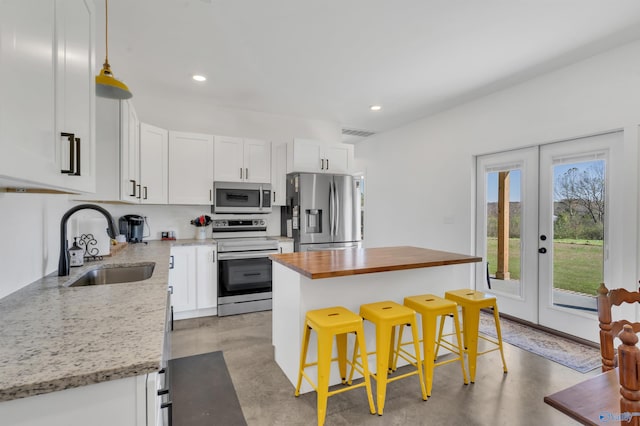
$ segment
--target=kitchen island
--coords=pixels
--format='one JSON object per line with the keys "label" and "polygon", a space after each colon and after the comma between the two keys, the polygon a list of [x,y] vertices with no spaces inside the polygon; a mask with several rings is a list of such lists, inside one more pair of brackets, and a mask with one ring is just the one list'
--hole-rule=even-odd
{"label": "kitchen island", "polygon": [[[481,261],[480,257],[408,246],[368,248],[295,253],[272,255],[273,265],[273,332],[272,337],[276,362],[294,386],[297,380],[302,332],[306,311],[340,305],[357,313],[361,304],[387,300],[402,303],[405,296],[429,293],[442,296],[446,290],[467,287],[471,281],[472,269],[469,264]],[[373,351],[375,347],[375,332],[371,323],[365,322],[365,333],[368,351]],[[316,361],[316,341],[314,337],[310,342],[307,362]],[[336,370],[332,369],[330,384],[337,384],[341,381]],[[301,393],[313,390],[304,380]],[[370,365],[375,365],[371,359]]]}

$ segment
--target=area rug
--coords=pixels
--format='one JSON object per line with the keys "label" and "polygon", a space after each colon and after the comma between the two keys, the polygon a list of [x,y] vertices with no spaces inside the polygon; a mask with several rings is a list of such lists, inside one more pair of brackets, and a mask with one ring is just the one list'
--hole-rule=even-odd
{"label": "area rug", "polygon": [[246,422],[222,352],[219,351],[169,360],[169,369],[171,376],[171,392],[173,405],[172,424],[182,426],[247,426]]}
{"label": "area rug", "polygon": [[[503,318],[500,322],[503,341],[520,348],[533,353],[580,372],[585,373],[601,366],[600,350],[550,333],[530,327],[520,323]],[[480,332],[495,338],[496,334],[492,315],[482,311],[480,321]]]}

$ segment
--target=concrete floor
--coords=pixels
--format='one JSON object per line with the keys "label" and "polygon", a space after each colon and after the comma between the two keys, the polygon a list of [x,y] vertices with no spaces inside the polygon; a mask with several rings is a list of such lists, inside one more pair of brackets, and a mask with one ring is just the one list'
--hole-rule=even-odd
{"label": "concrete floor", "polygon": [[[583,374],[505,343],[505,353],[509,374],[503,374],[498,351],[479,357],[475,384],[464,386],[458,363],[452,363],[435,369],[432,395],[427,402],[422,401],[416,376],[394,382],[388,385],[384,416],[370,415],[364,389],[356,390],[330,397],[328,403],[326,425],[542,425],[572,425],[579,424],[543,402],[543,397],[577,383],[597,374],[599,370]],[[305,426],[316,423],[316,395],[314,391],[294,398],[294,388],[274,361],[271,340],[271,311],[241,315],[177,321],[172,334],[172,357],[176,358],[213,351],[222,350],[248,426],[296,425]]]}

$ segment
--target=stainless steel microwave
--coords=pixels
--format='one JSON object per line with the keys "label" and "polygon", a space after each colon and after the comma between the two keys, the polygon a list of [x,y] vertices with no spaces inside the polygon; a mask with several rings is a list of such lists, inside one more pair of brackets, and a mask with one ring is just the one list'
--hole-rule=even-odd
{"label": "stainless steel microwave", "polygon": [[212,210],[213,213],[265,214],[272,212],[271,197],[271,184],[224,182],[214,182],[214,202]]}

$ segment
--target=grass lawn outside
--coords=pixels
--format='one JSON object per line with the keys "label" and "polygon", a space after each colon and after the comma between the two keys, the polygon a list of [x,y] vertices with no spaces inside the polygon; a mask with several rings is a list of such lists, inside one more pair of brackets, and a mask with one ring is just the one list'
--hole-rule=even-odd
{"label": "grass lawn outside", "polygon": [[[555,288],[591,295],[595,295],[599,285],[602,281],[603,261],[603,248],[602,241],[592,240],[555,240],[553,253],[554,257],[554,284]],[[511,238],[509,242],[509,270],[512,280],[518,280],[520,276],[520,239]],[[497,238],[487,238],[487,258],[490,275],[494,277],[497,267]]]}

